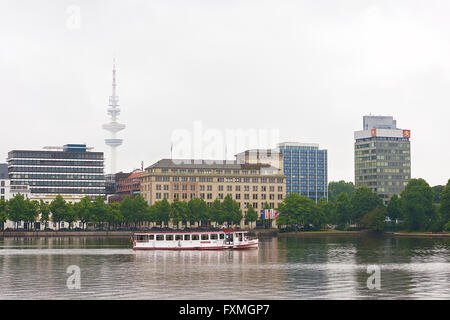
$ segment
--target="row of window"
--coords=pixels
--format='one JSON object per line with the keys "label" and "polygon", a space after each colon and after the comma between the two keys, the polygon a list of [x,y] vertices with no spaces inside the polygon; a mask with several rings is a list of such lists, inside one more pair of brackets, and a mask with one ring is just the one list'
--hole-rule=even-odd
{"label": "row of window", "polygon": [[31,189],[31,193],[47,194],[100,194],[104,195],[105,193],[105,189],[103,188],[97,188],[93,189],[89,188],[57,188],[37,187],[38,188],[33,188]]}
{"label": "row of window", "polygon": [[218,234],[181,234],[153,235],[154,234],[146,235],[136,235],[136,241],[138,242],[155,241],[153,240],[160,241],[185,241],[208,240],[216,240],[221,239],[221,240],[225,239],[225,235],[222,233]]}
{"label": "row of window", "polygon": [[10,173],[13,172],[44,172],[67,173],[103,173],[103,167],[99,168],[85,168],[81,167],[77,168],[67,167],[60,166],[62,167],[22,167],[18,166],[16,167],[9,167],[8,170]]}
{"label": "row of window", "polygon": [[103,180],[104,182],[105,178],[104,175],[92,175],[64,174],[19,174],[15,173],[11,175],[11,179],[33,179],[60,180]]}
{"label": "row of window", "polygon": [[11,185],[19,185],[40,186],[55,186],[80,187],[103,187],[105,186],[105,182],[76,181],[60,181],[50,180],[36,181],[32,180],[30,181],[13,181],[12,180]]}
{"label": "row of window", "polygon": [[[284,183],[284,178],[251,178],[229,177],[220,177],[216,178],[210,177],[198,177],[198,181],[196,177],[181,177],[159,176],[155,176],[155,181],[159,182],[164,181],[169,182],[167,181],[179,182],[180,180],[183,182],[212,182],[243,183]],[[149,181],[149,177],[144,177],[143,180],[145,182]]]}
{"label": "row of window", "polygon": [[8,153],[8,158],[12,159],[15,158],[27,158],[50,159],[95,159],[99,160],[99,159],[103,160],[103,153],[101,152],[50,152],[28,151],[13,151]]}
{"label": "row of window", "polygon": [[103,167],[104,164],[103,161],[81,161],[51,160],[31,160],[16,159],[9,161],[8,165],[29,165],[52,166],[84,166]]}

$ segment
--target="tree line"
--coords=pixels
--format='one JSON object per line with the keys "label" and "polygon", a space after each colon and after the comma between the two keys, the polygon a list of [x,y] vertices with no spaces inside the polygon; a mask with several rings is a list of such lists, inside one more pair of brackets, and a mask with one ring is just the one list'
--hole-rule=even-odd
{"label": "tree line", "polygon": [[[385,206],[381,198],[366,187],[355,188],[351,182],[329,182],[329,201],[323,198],[316,203],[309,198],[295,194],[289,194],[279,206],[280,215],[277,220],[277,225],[284,225],[290,228],[308,230],[319,230],[328,225],[333,225],[342,230],[349,230],[352,226],[377,231],[381,231],[387,228],[394,228],[398,230],[439,232],[440,231],[450,231],[450,179],[445,187],[439,188],[432,187],[423,179],[411,179],[401,194],[392,196]],[[439,202],[436,202],[436,190],[440,191],[438,196]],[[392,223],[385,221],[388,216]]]}
{"label": "tree line", "polygon": [[[170,204],[166,198],[150,205],[139,195],[133,198],[127,196],[119,203],[105,203],[104,198],[100,196],[92,201],[87,197],[82,198],[80,202],[74,203],[67,202],[59,194],[49,205],[43,201],[33,201],[25,199],[23,195],[19,194],[9,200],[0,200],[0,222],[2,230],[6,220],[13,221],[16,230],[20,221],[29,222],[30,229],[34,229],[34,224],[38,221],[45,225],[50,221],[57,224],[60,230],[61,222],[69,223],[69,229],[73,228],[73,223],[79,221],[82,229],[91,224],[109,229],[130,228],[141,228],[147,226],[151,222],[163,227],[167,227],[170,221],[177,227],[180,222],[184,225],[196,223],[200,226],[211,226],[212,221],[219,224],[227,223],[227,225],[239,224],[244,216],[237,202],[228,196],[222,201],[216,199],[210,207],[203,199],[195,198],[187,202],[176,199]],[[249,208],[246,217],[247,222],[256,221],[257,213],[253,208]]]}

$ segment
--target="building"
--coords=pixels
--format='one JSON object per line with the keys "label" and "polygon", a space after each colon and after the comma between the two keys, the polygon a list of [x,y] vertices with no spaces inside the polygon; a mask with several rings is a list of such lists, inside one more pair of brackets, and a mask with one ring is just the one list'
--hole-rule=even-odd
{"label": "building", "polygon": [[271,208],[277,208],[279,203],[284,199],[285,191],[285,177],[279,169],[266,164],[259,164],[239,163],[235,161],[211,160],[182,160],[163,159],[148,167],[141,176],[141,194],[150,205],[165,198],[170,202],[177,198],[182,201],[188,201],[194,198],[202,198],[210,206],[215,199],[223,200],[228,194],[236,201],[245,214],[250,204],[257,210],[262,209],[266,201]]}
{"label": "building", "polygon": [[131,196],[129,197],[133,198],[137,195],[140,194],[140,177],[142,176],[144,172],[138,169],[118,179],[117,184],[117,193],[122,199],[126,197],[127,196]]}
{"label": "building", "polygon": [[320,150],[318,144],[309,144],[294,142],[286,142],[278,144],[276,149],[268,149],[248,150],[236,155],[237,160],[247,163],[268,163],[280,169],[286,177],[286,194],[295,193],[308,197],[316,201],[321,198],[328,198],[327,159],[327,150]]}
{"label": "building", "polygon": [[363,119],[363,126],[364,130],[354,131],[355,187],[366,186],[376,193],[387,203],[391,196],[395,194],[400,194],[404,189],[411,177],[410,139],[411,135],[410,130],[397,128],[396,123],[393,117],[375,116],[365,116]]}
{"label": "building", "polygon": [[13,196],[16,190],[28,190],[31,200],[38,200],[42,199],[48,202],[52,201],[57,195],[62,195],[68,202],[77,202],[83,197],[88,196],[92,198],[99,196],[105,196],[105,188],[104,161],[103,152],[91,152],[85,144],[69,144],[62,147],[45,147],[44,150],[13,150],[8,153],[8,170],[10,179],[11,193]]}
{"label": "building", "polygon": [[6,163],[1,163],[0,166],[0,199],[7,200],[11,197],[10,190],[10,181],[8,171],[8,167]]}

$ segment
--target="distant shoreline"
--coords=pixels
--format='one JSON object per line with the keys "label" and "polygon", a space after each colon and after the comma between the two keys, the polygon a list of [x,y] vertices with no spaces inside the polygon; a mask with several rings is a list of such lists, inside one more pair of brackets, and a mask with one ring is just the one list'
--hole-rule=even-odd
{"label": "distant shoreline", "polygon": [[[117,231],[111,230],[113,231],[0,231],[0,238],[29,237],[41,238],[42,237],[93,237],[116,238],[128,238],[132,236],[135,231]],[[251,236],[266,237],[317,237],[340,236],[368,235],[372,233],[366,230],[356,231],[341,231],[337,230],[329,231],[318,231],[280,232],[276,229],[254,229],[248,231]],[[404,232],[384,232],[379,235],[399,237],[443,237],[441,238],[450,237],[450,233],[446,233]],[[177,232],[175,229],[173,232]]]}

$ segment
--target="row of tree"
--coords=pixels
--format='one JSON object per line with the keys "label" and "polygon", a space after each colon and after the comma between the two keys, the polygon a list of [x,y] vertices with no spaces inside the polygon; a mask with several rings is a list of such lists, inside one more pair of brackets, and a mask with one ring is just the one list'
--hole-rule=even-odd
{"label": "row of tree", "polygon": [[[141,227],[151,222],[158,224],[162,227],[168,226],[170,220],[176,227],[180,222],[186,225],[188,221],[191,225],[196,223],[200,226],[210,226],[213,221],[222,225],[225,221],[228,225],[239,224],[244,216],[237,202],[228,195],[223,201],[215,200],[210,207],[203,199],[196,198],[187,202],[175,200],[171,204],[165,199],[150,205],[139,195],[133,198],[127,197],[119,203],[105,203],[103,197],[98,197],[92,202],[87,196],[77,203],[68,203],[59,194],[50,204],[24,199],[23,195],[19,194],[7,201],[0,199],[0,222],[3,230],[3,225],[6,220],[13,221],[16,229],[20,221],[28,222],[31,229],[35,229],[33,225],[37,220],[44,225],[50,221],[57,223],[60,229],[61,222],[67,222],[71,229],[74,222],[79,221],[83,229],[89,224],[100,226],[105,226],[109,229],[115,229],[123,227]],[[249,208],[246,217],[246,221],[256,221],[257,213],[253,208]]]}
{"label": "row of tree", "polygon": [[[375,230],[382,230],[386,225],[385,218],[402,221],[401,227],[413,231],[433,231],[450,230],[450,179],[439,195],[439,203],[435,203],[435,192],[424,179],[411,179],[400,196],[393,195],[385,207],[381,198],[366,187],[361,187],[352,191],[349,183],[345,183],[343,191],[328,201],[323,198],[316,202],[298,194],[290,193],[279,205],[278,210],[280,214],[277,219],[277,225],[305,229],[319,230],[329,225],[335,225],[339,230],[355,226]],[[150,205],[140,196],[133,198],[127,197],[120,203],[105,203],[103,197],[98,197],[92,202],[87,196],[77,203],[68,203],[59,195],[49,204],[26,199],[20,194],[8,201],[0,200],[0,223],[2,228],[6,219],[15,222],[16,228],[19,221],[29,222],[30,228],[38,220],[45,225],[50,221],[59,224],[66,222],[72,227],[73,222],[80,221],[83,229],[89,224],[106,226],[110,229],[125,227],[141,227],[153,222],[163,227],[168,225],[170,221],[176,226],[196,223],[200,226],[210,226],[212,222],[230,225],[240,223],[243,218],[242,211],[237,202],[228,196],[222,201],[216,199],[210,207],[203,199],[195,198],[187,202],[175,200],[171,204],[165,199]],[[246,222],[254,222],[259,218],[257,213],[250,205],[245,216]],[[270,207],[266,204],[265,209]]]}
{"label": "row of tree", "polygon": [[381,198],[366,187],[361,187],[357,189],[352,189],[353,183],[338,182],[334,184],[330,183],[330,188],[342,190],[337,196],[332,192],[329,202],[325,199],[320,199],[317,204],[312,199],[295,194],[288,195],[279,207],[280,215],[277,220],[277,224],[298,228],[319,230],[328,224],[336,225],[339,230],[355,226],[379,231],[384,229],[386,217],[400,222],[398,227],[412,231],[435,231],[450,230],[450,179],[439,195],[439,204],[435,200],[435,192],[424,179],[411,179],[400,196],[393,195],[385,207]]}

